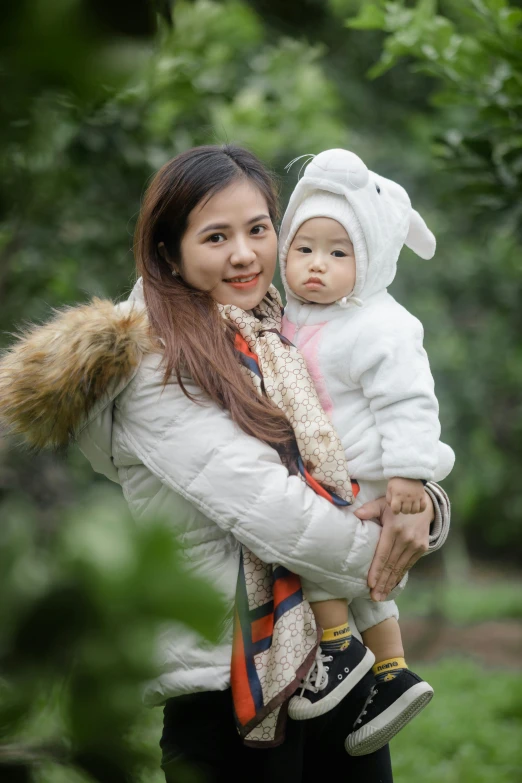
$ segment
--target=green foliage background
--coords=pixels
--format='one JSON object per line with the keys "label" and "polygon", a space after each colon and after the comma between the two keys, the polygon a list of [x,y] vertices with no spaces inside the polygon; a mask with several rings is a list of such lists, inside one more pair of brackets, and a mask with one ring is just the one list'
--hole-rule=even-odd
{"label": "green foliage background", "polygon": [[[522,507],[519,473],[522,467],[522,325],[520,306],[522,263],[522,10],[519,3],[496,0],[395,2],[194,0],[119,3],[88,0],[22,0],[5,11],[0,36],[0,344],[8,344],[16,324],[46,318],[52,308],[96,296],[124,297],[133,283],[132,231],[146,181],[164,161],[192,145],[233,141],[251,148],[280,176],[283,205],[296,180],[297,168],[284,175],[284,165],[297,155],[338,146],[353,149],[376,171],[401,182],[439,239],[434,260],[424,263],[405,249],[391,292],[422,321],[440,403],[443,438],[455,448],[458,463],[446,486],[453,502],[453,543],[447,544],[446,571],[465,573],[469,554],[514,565],[522,560],[518,533]],[[174,546],[159,521],[147,531],[136,531],[117,495],[93,474],[81,456],[25,455],[0,438],[1,581],[4,600],[0,607],[1,725],[6,729],[0,760],[13,781],[31,780],[32,760],[64,758],[91,779],[115,782],[149,764],[152,751],[132,734],[144,719],[131,711],[153,660],[149,643],[159,623],[171,620],[202,622],[198,629],[215,638],[222,611],[212,594],[181,571]],[[497,779],[478,772],[469,781],[516,780],[510,761]],[[39,782],[59,783],[55,762],[36,773]],[[403,753],[400,770],[415,780],[416,763]],[[456,687],[468,688],[474,675],[449,673]],[[467,780],[460,772],[462,743],[448,780]],[[42,731],[40,706],[58,707]],[[520,617],[520,603],[509,598],[507,615]],[[64,686],[62,676],[73,656],[78,663]]]}

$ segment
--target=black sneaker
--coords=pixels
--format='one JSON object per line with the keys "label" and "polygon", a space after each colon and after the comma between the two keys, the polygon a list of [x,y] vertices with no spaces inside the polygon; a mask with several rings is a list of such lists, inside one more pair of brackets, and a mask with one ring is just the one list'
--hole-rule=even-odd
{"label": "black sneaker", "polygon": [[324,654],[319,646],[314,664],[296,695],[291,698],[289,704],[288,715],[295,720],[305,720],[317,717],[333,709],[355,686],[371,668],[375,660],[373,653],[368,649],[353,635],[348,646],[345,650],[328,651]]}
{"label": "black sneaker", "polygon": [[362,710],[345,742],[345,749],[353,757],[372,753],[385,745],[411,720],[429,703],[433,695],[433,688],[410,670],[406,669],[388,681],[376,682],[371,691]]}

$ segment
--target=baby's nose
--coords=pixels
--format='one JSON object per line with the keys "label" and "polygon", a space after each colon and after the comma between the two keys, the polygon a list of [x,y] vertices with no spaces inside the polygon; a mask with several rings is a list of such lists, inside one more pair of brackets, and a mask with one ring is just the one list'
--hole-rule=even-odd
{"label": "baby's nose", "polygon": [[314,253],[311,258],[310,263],[310,268],[314,270],[323,270],[325,266],[325,262],[322,254],[318,253]]}

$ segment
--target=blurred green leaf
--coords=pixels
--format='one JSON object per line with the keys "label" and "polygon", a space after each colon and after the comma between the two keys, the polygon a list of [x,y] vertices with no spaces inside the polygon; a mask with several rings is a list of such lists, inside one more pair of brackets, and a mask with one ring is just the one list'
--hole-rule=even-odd
{"label": "blurred green leaf", "polygon": [[[472,555],[520,563],[522,432],[522,324],[520,307],[522,198],[522,139],[521,10],[506,2],[419,3],[342,0],[299,3],[181,0],[173,4],[173,28],[161,20],[157,34],[151,9],[167,18],[172,5],[52,0],[33,4],[26,1],[7,7],[0,33],[0,145],[0,321],[4,345],[17,322],[47,318],[51,307],[99,296],[123,297],[133,283],[132,232],[144,186],[159,165],[194,144],[234,141],[250,147],[279,175],[294,156],[337,146],[352,148],[375,170],[402,183],[438,238],[437,256],[427,263],[404,250],[391,293],[422,321],[441,408],[442,437],[456,449],[457,465],[445,484],[452,499],[454,529],[464,537]],[[161,783],[157,746],[162,714],[140,707],[142,683],[155,673],[154,641],[164,624],[181,622],[212,641],[230,619],[207,583],[193,578],[169,528],[159,519],[139,527],[126,513],[124,501],[95,476],[79,454],[29,456],[9,447],[0,435],[0,719],[2,747],[16,745],[18,774],[31,767],[35,783],[82,783],[127,774],[146,783]],[[517,709],[511,676],[454,663],[434,668],[437,695],[428,735],[421,718],[397,738],[393,759],[400,779],[476,783],[516,783],[519,746],[514,740]],[[495,616],[520,618],[519,583],[499,581],[486,587],[448,585],[440,606],[457,625]],[[421,614],[430,609],[425,593],[412,588],[403,599]],[[281,178],[283,205],[298,176],[296,168]],[[429,745],[408,740],[417,729]]]}
{"label": "blurred green leaf", "polygon": [[385,25],[386,17],[383,9],[372,3],[364,3],[361,8],[358,15],[354,18],[350,19],[346,21],[346,26],[355,29],[383,29]]}

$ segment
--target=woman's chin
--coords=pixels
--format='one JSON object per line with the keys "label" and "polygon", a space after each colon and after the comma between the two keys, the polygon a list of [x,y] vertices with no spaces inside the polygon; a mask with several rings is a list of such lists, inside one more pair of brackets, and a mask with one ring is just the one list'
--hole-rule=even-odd
{"label": "woman's chin", "polygon": [[215,300],[222,305],[232,305],[244,310],[251,310],[258,306],[266,294],[270,285],[270,281],[266,281],[260,276],[256,286],[252,288],[242,290],[226,283],[219,287],[214,296]]}

